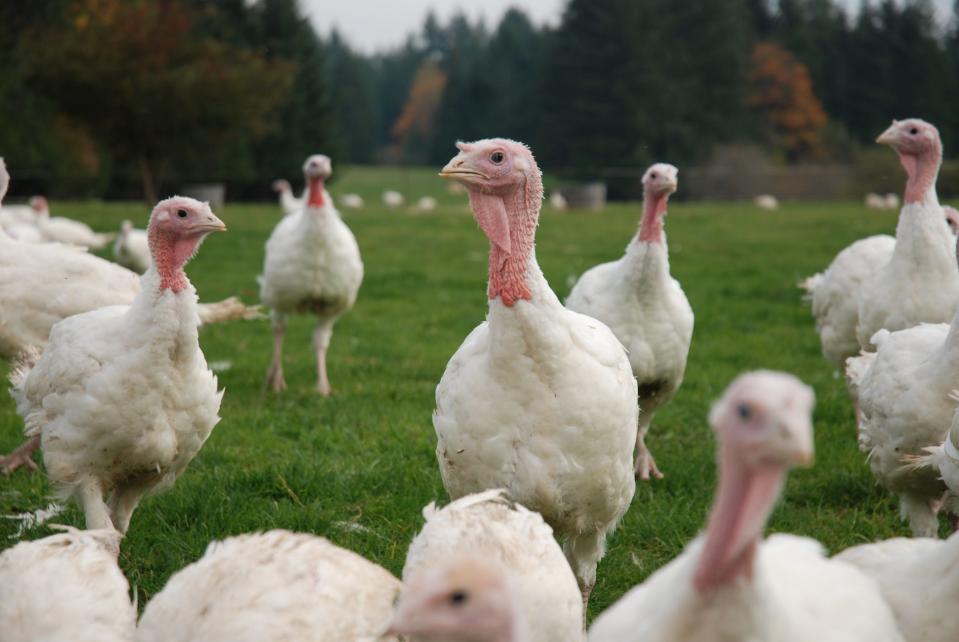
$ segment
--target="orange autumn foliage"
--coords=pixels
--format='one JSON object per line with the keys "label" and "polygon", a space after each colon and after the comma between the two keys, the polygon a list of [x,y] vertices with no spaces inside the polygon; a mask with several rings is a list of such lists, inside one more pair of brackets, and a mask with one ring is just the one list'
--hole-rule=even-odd
{"label": "orange autumn foliage", "polygon": [[752,67],[748,76],[749,88],[747,104],[765,118],[775,146],[784,152],[788,160],[794,161],[804,157],[821,155],[823,151],[821,132],[827,121],[826,113],[814,92],[808,68],[787,50],[772,42],[760,42],[755,45],[752,56]]}
{"label": "orange autumn foliage", "polygon": [[447,80],[446,74],[434,60],[427,60],[420,67],[415,76],[402,112],[392,126],[392,134],[395,139],[403,141],[416,140],[428,140],[433,130],[436,113],[440,103]]}

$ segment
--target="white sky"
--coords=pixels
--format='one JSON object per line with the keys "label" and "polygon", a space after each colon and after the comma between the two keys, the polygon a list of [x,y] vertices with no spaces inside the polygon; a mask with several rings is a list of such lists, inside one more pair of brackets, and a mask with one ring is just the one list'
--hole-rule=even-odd
{"label": "white sky", "polygon": [[[537,23],[557,24],[567,0],[299,0],[302,8],[321,34],[327,35],[334,25],[351,46],[364,53],[371,53],[401,45],[410,33],[418,32],[428,11],[432,8],[443,23],[451,15],[460,10],[472,19],[482,16],[488,28],[495,26],[506,9],[513,6],[521,7]],[[932,0],[940,18],[944,23],[951,15],[952,0]],[[855,12],[862,5],[862,0],[838,0]],[[873,5],[880,0],[872,0]]]}

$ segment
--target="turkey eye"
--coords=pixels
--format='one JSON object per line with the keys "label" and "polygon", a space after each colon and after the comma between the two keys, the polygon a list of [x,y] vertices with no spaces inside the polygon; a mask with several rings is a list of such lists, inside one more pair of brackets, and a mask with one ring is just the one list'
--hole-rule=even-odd
{"label": "turkey eye", "polygon": [[909,130],[909,132],[911,135],[915,135],[918,133],[918,129],[914,127]]}
{"label": "turkey eye", "polygon": [[449,599],[450,603],[457,606],[461,605],[467,601],[468,596],[466,592],[462,590],[456,590],[450,594]]}
{"label": "turkey eye", "polygon": [[185,210],[181,210],[183,209],[177,211],[177,216],[182,219],[187,218],[188,214],[189,213]]}
{"label": "turkey eye", "polygon": [[750,406],[746,404],[739,404],[737,407],[737,412],[740,418],[744,420],[749,420],[752,415],[752,410]]}
{"label": "turkey eye", "polygon": [[652,173],[650,176],[651,179],[655,179],[657,178],[657,174],[656,173]]}
{"label": "turkey eye", "polygon": [[503,162],[504,158],[504,154],[500,151],[496,151],[491,154],[490,159],[494,164],[499,164]]}

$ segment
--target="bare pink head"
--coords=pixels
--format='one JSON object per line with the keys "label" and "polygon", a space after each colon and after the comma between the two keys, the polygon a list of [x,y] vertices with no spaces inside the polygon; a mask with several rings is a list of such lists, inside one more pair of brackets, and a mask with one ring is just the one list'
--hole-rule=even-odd
{"label": "bare pink head", "polygon": [[271,186],[274,191],[278,193],[285,193],[293,191],[290,184],[286,179],[277,179],[272,182]]}
{"label": "bare pink head", "polygon": [[719,442],[719,482],[702,550],[693,579],[694,588],[701,593],[708,593],[743,577],[750,577],[755,553],[770,513],[778,498],[788,469],[795,465],[811,466],[813,455],[813,431],[811,418],[815,400],[813,391],[793,375],[770,371],[755,371],[737,377],[713,406],[709,418]]}
{"label": "bare pink head", "polygon": [[904,198],[906,203],[921,203],[934,189],[942,158],[942,145],[938,130],[931,124],[920,119],[908,119],[900,121],[894,120],[891,126],[877,138],[877,143],[889,145],[896,151],[908,178]]}
{"label": "bare pink head", "polygon": [[461,557],[438,563],[414,576],[406,582],[386,634],[414,636],[416,640],[454,642],[516,642],[516,617],[511,590],[504,571],[497,565],[477,558]]}
{"label": "bare pink head", "polygon": [[186,288],[189,283],[183,270],[184,266],[192,257],[207,234],[226,230],[225,224],[213,214],[208,204],[191,198],[175,196],[159,202],[151,214],[148,230],[148,238],[153,264],[160,276],[161,289],[169,289],[176,293]]}
{"label": "bare pink head", "polygon": [[662,243],[663,239],[663,218],[666,213],[669,196],[678,189],[678,170],[675,166],[664,163],[656,163],[646,170],[642,180],[644,192],[644,209],[638,238],[641,242]]}
{"label": "bare pink head", "polygon": [[308,197],[307,206],[315,208],[323,207],[325,203],[325,197],[324,192],[325,182],[332,174],[332,166],[331,159],[327,156],[320,154],[316,154],[308,157],[304,163],[303,170],[308,186]]}
{"label": "bare pink head", "polygon": [[536,227],[543,196],[541,173],[530,150],[526,145],[512,140],[497,138],[467,143],[461,142],[455,143],[460,152],[440,171],[440,176],[458,181],[467,188],[473,213],[479,225],[491,242],[489,298],[499,297],[509,307],[519,299],[529,299],[531,295],[526,280],[526,270],[533,247]]}
{"label": "bare pink head", "polygon": [[954,235],[959,234],[959,210],[949,205],[944,205],[943,210],[945,215],[945,219],[947,224]]}
{"label": "bare pink head", "polygon": [[28,204],[35,213],[41,217],[49,215],[49,205],[47,200],[44,196],[38,195],[34,195],[28,200]]}

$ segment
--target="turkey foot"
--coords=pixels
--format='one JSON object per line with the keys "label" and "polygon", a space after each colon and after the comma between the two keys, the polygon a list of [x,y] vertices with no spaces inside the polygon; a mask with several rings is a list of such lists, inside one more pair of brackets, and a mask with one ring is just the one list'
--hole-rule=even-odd
{"label": "turkey foot", "polygon": [[37,471],[38,467],[32,456],[35,451],[40,448],[40,436],[38,435],[31,438],[16,449],[8,456],[0,458],[0,470],[5,475],[9,475],[22,466],[24,466],[33,471]]}
{"label": "turkey foot", "polygon": [[645,445],[644,436],[641,432],[637,439],[637,452],[634,470],[634,474],[638,479],[649,482],[651,478],[662,479],[664,475],[659,470],[651,453]]}
{"label": "turkey foot", "polygon": [[283,375],[282,366],[274,363],[267,372],[266,386],[275,392],[279,392],[285,390],[287,387]]}

